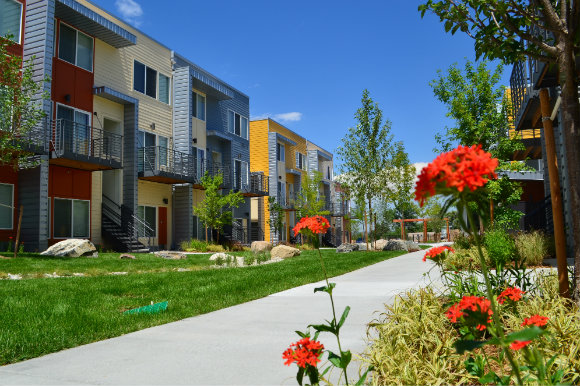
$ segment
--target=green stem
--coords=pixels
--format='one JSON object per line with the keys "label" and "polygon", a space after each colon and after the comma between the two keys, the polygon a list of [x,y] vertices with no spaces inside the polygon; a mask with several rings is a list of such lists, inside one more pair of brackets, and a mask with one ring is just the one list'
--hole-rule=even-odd
{"label": "green stem", "polygon": [[[322,268],[326,283],[327,286],[330,290],[330,284],[328,280],[328,277],[324,262],[319,248],[317,248]],[[332,309],[333,319],[335,326],[337,321],[336,316],[335,307],[333,299],[332,290],[328,292],[330,297]],[[342,358],[342,350],[338,330],[336,335],[338,346],[340,354]],[[348,386],[348,382],[347,371],[346,366],[343,370],[344,375],[346,384]]]}
{"label": "green stem", "polygon": [[488,298],[490,301],[493,313],[494,327],[496,335],[500,338],[501,345],[509,361],[516,376],[519,385],[522,385],[523,383],[519,369],[519,365],[516,361],[504,340],[505,336],[499,313],[499,309],[496,304],[494,295],[492,290],[492,286],[490,281],[488,268],[483,253],[481,245],[481,240],[479,234],[476,229],[472,214],[471,213],[467,206],[467,202],[462,198],[462,203],[467,210],[468,219],[472,234],[475,240],[477,246],[480,263],[486,286],[486,290]]}

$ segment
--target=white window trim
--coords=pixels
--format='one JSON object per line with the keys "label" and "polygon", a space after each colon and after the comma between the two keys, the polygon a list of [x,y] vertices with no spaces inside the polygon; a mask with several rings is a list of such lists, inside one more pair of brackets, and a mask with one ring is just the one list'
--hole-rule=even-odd
{"label": "white window trim", "polygon": [[[235,110],[228,109],[228,130],[229,128],[229,119],[230,115],[229,112],[231,111],[234,115],[234,116],[233,132],[227,131],[239,137],[244,139],[249,140],[250,122],[248,118],[248,117],[242,115],[234,111]],[[242,134],[242,130],[241,123],[242,118],[244,118],[248,121],[247,130],[248,138],[243,137],[241,134]],[[235,117],[236,115],[240,116],[240,135],[235,134]]]}
{"label": "white window trim", "polygon": [[[157,70],[158,75],[157,84],[157,95],[159,102],[169,105],[171,105],[172,99],[172,78],[158,71]],[[160,80],[160,76],[162,75],[169,79],[168,86],[168,102],[166,103],[160,100],[159,98],[160,92],[159,93]]]}
{"label": "white window trim", "polygon": [[[56,240],[73,239],[90,239],[91,237],[90,232],[91,234],[91,200],[78,199],[58,197],[53,197],[53,204],[55,200],[80,201],[89,202],[88,209],[88,230],[89,234],[86,236],[73,236],[74,222],[74,205],[71,205],[71,230],[70,237],[52,237]],[[52,223],[50,227],[54,230],[54,214],[53,216]]]}
{"label": "white window trim", "polygon": [[59,24],[64,24],[65,25],[76,31],[75,58],[75,62],[77,62],[78,54],[78,34],[80,33],[86,36],[91,39],[93,43],[92,46],[91,65],[91,69],[89,70],[86,69],[77,65],[77,63],[72,63],[60,57],[60,25],[59,26],[59,37],[55,45],[58,46],[58,59],[70,64],[74,65],[74,66],[89,72],[94,72],[94,64],[95,38],[79,30],[73,26],[60,20]]}
{"label": "white window trim", "polygon": [[11,186],[12,190],[11,194],[12,200],[11,204],[11,209],[10,224],[11,224],[9,228],[0,228],[0,229],[5,230],[10,230],[14,229],[14,198],[15,200],[14,193],[14,184],[4,183],[0,183],[0,185],[7,185]]}

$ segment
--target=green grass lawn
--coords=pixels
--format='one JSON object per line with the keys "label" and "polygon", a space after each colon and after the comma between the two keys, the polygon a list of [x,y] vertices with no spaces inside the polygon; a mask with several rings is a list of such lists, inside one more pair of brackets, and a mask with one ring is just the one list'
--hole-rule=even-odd
{"label": "green grass lawn", "polygon": [[[188,255],[186,260],[166,260],[151,254],[133,254],[137,259],[119,259],[120,253],[100,253],[98,258],[47,257],[32,253],[22,253],[15,259],[0,259],[0,278],[6,278],[8,273],[20,275],[24,278],[35,278],[42,277],[46,273],[51,274],[55,273],[60,276],[71,276],[75,273],[81,273],[87,276],[93,276],[106,275],[112,272],[142,273],[175,271],[180,268],[199,270],[214,264],[208,260],[211,253],[200,255]],[[0,256],[12,257],[12,253],[0,253]]]}
{"label": "green grass lawn", "polygon": [[[0,280],[0,365],[21,361],[64,349],[125,334],[134,331],[213,311],[263,297],[276,292],[323,279],[316,251],[303,251],[302,255],[279,263],[241,268],[203,269],[187,272],[151,272],[158,269],[208,265],[208,255],[188,256],[187,260],[172,261],[141,255],[134,261],[118,259],[118,253],[96,259],[41,259],[29,257],[16,260],[0,260],[1,270],[11,272],[54,272],[58,269],[79,272],[90,270],[136,272],[142,270],[150,273],[133,273],[122,276],[105,275],[88,277],[48,278],[20,280]],[[361,252],[338,254],[332,250],[322,250],[329,276],[335,276],[400,255],[402,252]],[[123,310],[166,300],[170,302],[167,312],[151,315],[122,315]]]}

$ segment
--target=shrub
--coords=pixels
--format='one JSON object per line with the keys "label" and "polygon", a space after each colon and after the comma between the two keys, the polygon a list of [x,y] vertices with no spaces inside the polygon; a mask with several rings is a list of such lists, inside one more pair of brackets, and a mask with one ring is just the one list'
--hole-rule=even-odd
{"label": "shrub", "polygon": [[453,247],[455,248],[453,249],[469,249],[476,244],[471,236],[467,236],[462,232],[455,235],[453,237],[454,243]]}
{"label": "shrub", "polygon": [[544,234],[538,231],[534,231],[530,233],[520,233],[515,238],[515,248],[520,259],[527,265],[541,265],[543,260],[548,254],[548,239]]}
{"label": "shrub", "polygon": [[484,238],[484,243],[491,261],[491,267],[495,267],[498,269],[505,266],[509,262],[513,261],[516,256],[515,244],[513,239],[508,233],[501,229],[493,229],[486,232]]}
{"label": "shrub", "polygon": [[225,252],[225,250],[223,246],[218,244],[207,244],[207,249],[205,249],[209,252]]}
{"label": "shrub", "polygon": [[[480,269],[480,265],[478,256],[477,247],[474,246],[467,249],[456,249],[454,253],[448,254],[447,258],[443,260],[443,265],[444,269],[449,270],[471,270]],[[486,262],[491,265],[491,261],[488,254],[486,249],[482,248]]]}
{"label": "shrub", "polygon": [[195,239],[189,239],[191,240],[181,242],[180,246],[182,250],[192,252],[205,252],[207,251],[208,243],[204,241]]}
{"label": "shrub", "polygon": [[271,257],[270,252],[261,252],[257,254],[256,253],[255,257],[258,264],[262,264],[262,263],[267,261],[271,259]]}

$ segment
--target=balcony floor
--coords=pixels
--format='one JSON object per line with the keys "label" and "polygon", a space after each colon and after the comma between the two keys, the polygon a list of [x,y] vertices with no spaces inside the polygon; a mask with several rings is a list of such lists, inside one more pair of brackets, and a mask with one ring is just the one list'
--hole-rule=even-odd
{"label": "balcony floor", "polygon": [[66,152],[60,157],[50,159],[50,164],[90,171],[95,171],[117,169],[123,168],[121,162],[114,160],[107,160],[100,158],[82,155],[80,154]]}
{"label": "balcony floor", "polygon": [[194,177],[185,176],[164,171],[156,170],[158,171],[147,171],[138,173],[138,179],[149,181],[166,184],[176,184],[191,183],[195,181]]}

